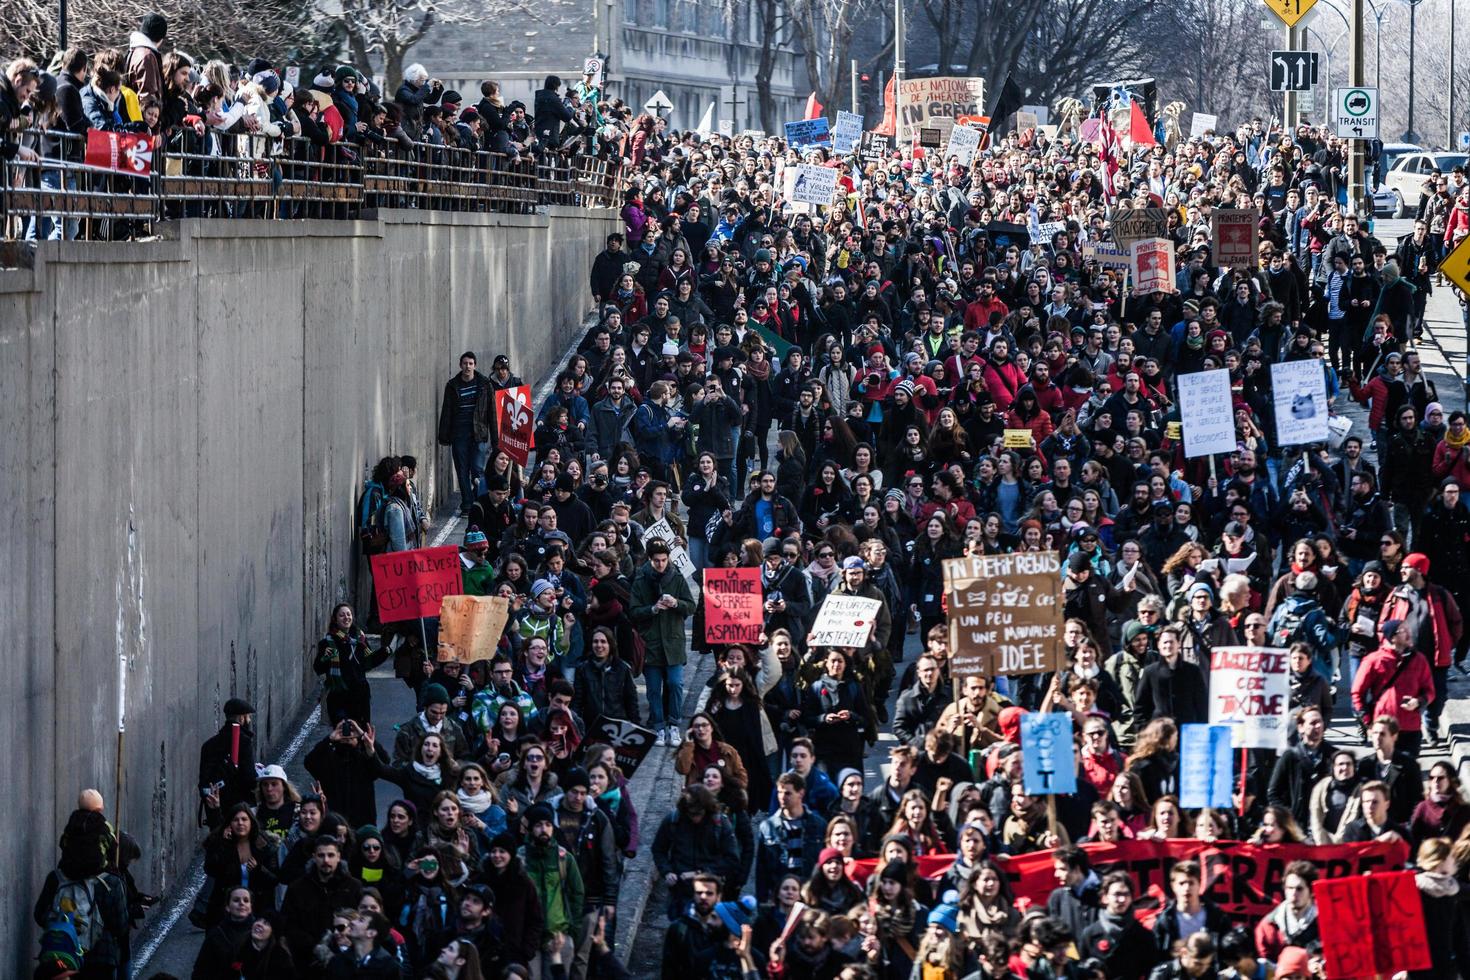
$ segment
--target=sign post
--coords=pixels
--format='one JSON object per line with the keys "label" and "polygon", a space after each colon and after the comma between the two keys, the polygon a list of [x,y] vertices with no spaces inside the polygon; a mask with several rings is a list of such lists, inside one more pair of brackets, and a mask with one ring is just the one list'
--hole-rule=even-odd
{"label": "sign post", "polygon": [[1133,290],[1136,295],[1154,292],[1172,293],[1177,291],[1175,283],[1175,255],[1172,241],[1165,238],[1150,238],[1133,242],[1130,250],[1133,266]]}
{"label": "sign post", "polygon": [[1317,0],[1265,0],[1266,6],[1288,27],[1295,27],[1314,7]]}
{"label": "sign post", "polygon": [[372,574],[380,621],[387,623],[438,616],[442,600],[447,596],[463,594],[459,547],[450,545],[395,552],[371,556]]}
{"label": "sign post", "polygon": [[1230,808],[1232,801],[1233,777],[1232,728],[1228,725],[1186,724],[1180,727],[1180,807],[1187,809],[1212,808]]}
{"label": "sign post", "polygon": [[1222,647],[1212,649],[1209,679],[1209,725],[1231,725],[1233,748],[1279,750],[1287,744],[1290,704],[1289,654],[1286,649],[1259,647]]}
{"label": "sign post", "polygon": [[509,600],[499,596],[448,595],[444,597],[439,611],[440,623],[437,645],[437,660],[441,662],[451,661],[468,664],[493,658],[509,616]]}
{"label": "sign post", "polygon": [[1309,91],[1318,80],[1319,62],[1320,55],[1316,52],[1302,51],[1279,51],[1270,52],[1270,90],[1280,92],[1300,92]]}
{"label": "sign post", "polygon": [[1252,209],[1216,209],[1212,214],[1214,259],[1219,266],[1227,266],[1250,274],[1257,269],[1259,211]]}
{"label": "sign post", "polygon": [[495,391],[494,396],[494,414],[499,446],[520,466],[526,466],[534,443],[534,416],[530,386],[522,385]]}
{"label": "sign post", "polygon": [[1379,137],[1379,101],[1377,88],[1358,86],[1334,89],[1333,114],[1336,135],[1340,138],[1358,140],[1372,140]]}
{"label": "sign post", "polygon": [[1412,871],[1396,871],[1318,880],[1312,885],[1319,915],[1318,925],[1326,959],[1326,976],[1332,978],[1389,977],[1403,971],[1432,970],[1422,904]]}

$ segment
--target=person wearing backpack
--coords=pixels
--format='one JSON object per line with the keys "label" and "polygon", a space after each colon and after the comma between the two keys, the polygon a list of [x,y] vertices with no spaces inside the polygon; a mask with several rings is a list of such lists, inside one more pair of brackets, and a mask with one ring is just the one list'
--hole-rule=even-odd
{"label": "person wearing backpack", "polygon": [[379,460],[366,480],[356,508],[356,534],[359,547],[364,555],[381,554],[387,550],[389,538],[385,520],[385,510],[388,498],[388,488],[394,474],[400,472],[404,466],[398,457],[388,456]]}
{"label": "person wearing backpack", "polygon": [[440,445],[451,447],[461,498],[460,515],[467,515],[472,504],[478,495],[478,485],[484,476],[476,464],[482,456],[482,445],[487,448],[491,437],[490,427],[492,390],[490,379],[476,370],[477,358],[473,351],[465,351],[459,360],[460,372],[446,382],[443,395],[436,439]]}
{"label": "person wearing backpack", "polygon": [[115,978],[123,961],[124,939],[128,930],[128,905],[125,885],[120,877],[99,867],[97,871],[84,877],[72,877],[59,867],[49,873],[34,908],[34,919],[42,931],[38,960],[41,968],[55,970],[62,968],[74,970],[77,978]]}
{"label": "person wearing backpack", "polygon": [[1310,571],[1302,571],[1293,579],[1292,592],[1275,610],[1268,624],[1267,635],[1268,645],[1288,650],[1294,643],[1306,643],[1312,650],[1315,669],[1330,681],[1332,674],[1332,652],[1341,640],[1345,632],[1333,624],[1314,596],[1317,586],[1317,575]]}

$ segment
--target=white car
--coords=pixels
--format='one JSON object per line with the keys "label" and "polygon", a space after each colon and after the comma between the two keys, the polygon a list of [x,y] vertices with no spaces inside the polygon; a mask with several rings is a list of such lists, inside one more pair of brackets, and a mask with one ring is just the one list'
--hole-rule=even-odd
{"label": "white car", "polygon": [[1398,202],[1393,192],[1382,182],[1381,177],[1387,174],[1397,160],[1405,154],[1424,152],[1424,148],[1417,144],[1397,142],[1383,144],[1378,164],[1369,170],[1369,180],[1375,172],[1381,178],[1371,190],[1374,214],[1392,216],[1396,214]]}
{"label": "white car", "polygon": [[1430,153],[1419,152],[1405,154],[1399,157],[1385,175],[1382,188],[1394,196],[1393,217],[1409,217],[1417,209],[1425,180],[1436,170],[1446,174],[1455,167],[1465,165],[1470,155],[1450,152]]}

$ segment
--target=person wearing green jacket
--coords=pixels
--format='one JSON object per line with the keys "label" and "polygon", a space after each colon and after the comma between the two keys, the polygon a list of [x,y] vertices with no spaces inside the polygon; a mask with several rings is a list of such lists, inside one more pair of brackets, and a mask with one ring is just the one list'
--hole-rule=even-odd
{"label": "person wearing green jacket", "polygon": [[[519,853],[520,860],[540,899],[544,912],[544,940],[540,946],[551,963],[569,963],[580,939],[583,925],[584,885],[575,855],[569,853],[557,843],[554,812],[547,803],[538,803],[528,808],[526,815],[528,836]],[[551,976],[551,970],[545,969],[540,975]]]}
{"label": "person wearing green jacket", "polygon": [[474,596],[489,596],[493,594],[494,583],[497,573],[493,564],[487,560],[490,546],[486,535],[476,526],[471,526],[466,534],[461,551],[462,561],[467,563],[462,572],[464,594]]}
{"label": "person wearing green jacket", "polygon": [[630,615],[644,637],[646,648],[644,671],[649,707],[649,725],[657,733],[656,744],[678,746],[681,742],[681,713],[684,700],[683,670],[687,660],[685,622],[695,611],[695,603],[687,581],[673,566],[668,544],[655,538],[646,548],[646,563],[638,569],[631,588]]}

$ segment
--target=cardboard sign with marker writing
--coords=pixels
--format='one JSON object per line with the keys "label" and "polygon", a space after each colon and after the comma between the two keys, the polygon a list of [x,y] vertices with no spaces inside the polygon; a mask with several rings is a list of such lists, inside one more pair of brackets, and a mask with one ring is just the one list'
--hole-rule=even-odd
{"label": "cardboard sign with marker writing", "polygon": [[826,598],[813,624],[811,646],[860,648],[866,645],[875,625],[875,618],[882,604],[882,600],[834,594]]}
{"label": "cardboard sign with marker writing", "polygon": [[454,661],[465,664],[492,659],[509,616],[509,600],[503,597],[453,595],[444,597],[441,604],[437,656],[439,662]]}
{"label": "cardboard sign with marker writing", "polygon": [[1009,677],[1055,671],[1061,662],[1061,565],[1057,551],[966,557],[945,560],[944,569],[950,631],[951,674],[957,680],[972,674]]}
{"label": "cardboard sign with marker writing", "polygon": [[1003,433],[1003,447],[1009,449],[1032,449],[1033,432],[1029,429],[1005,429]]}
{"label": "cardboard sign with marker writing", "polygon": [[1152,238],[1164,238],[1167,233],[1167,211],[1163,208],[1144,208],[1119,211],[1112,221],[1113,240],[1121,247],[1127,249],[1136,241]]}

